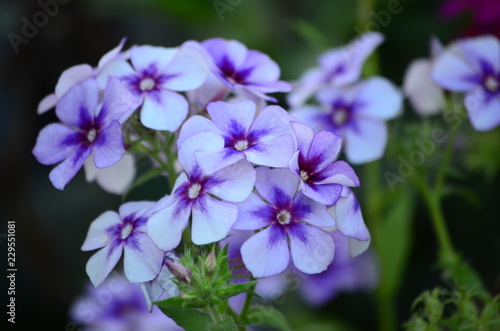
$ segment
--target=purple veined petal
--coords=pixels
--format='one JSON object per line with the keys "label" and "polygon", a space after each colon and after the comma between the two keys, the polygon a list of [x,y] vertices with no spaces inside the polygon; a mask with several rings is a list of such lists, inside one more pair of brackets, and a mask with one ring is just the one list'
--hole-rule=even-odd
{"label": "purple veined petal", "polygon": [[135,72],[131,65],[127,61],[123,60],[114,60],[101,69],[97,75],[96,79],[98,83],[100,89],[105,89],[107,82],[109,76],[113,76],[122,77],[133,75],[135,74]]}
{"label": "purple veined petal", "polygon": [[185,140],[199,133],[204,132],[213,132],[222,136],[223,136],[223,132],[210,120],[205,117],[198,115],[196,115],[191,117],[183,124],[178,137],[177,142],[177,146],[179,147],[183,144]]}
{"label": "purple veined petal", "polygon": [[187,116],[188,110],[188,104],[184,97],[177,93],[162,89],[145,95],[144,102],[141,112],[141,120],[142,124],[149,128],[157,130],[166,130],[172,132],[176,131],[181,125]]}
{"label": "purple veined petal", "polygon": [[191,206],[186,206],[180,201],[178,200],[169,206],[157,212],[148,220],[147,229],[149,235],[158,248],[165,251],[174,249],[178,246],[181,240],[182,234],[187,225],[189,217],[191,213]]}
{"label": "purple veined petal", "polygon": [[342,189],[342,185],[338,184],[314,184],[304,183],[302,193],[309,198],[324,205],[332,205],[336,203],[340,196]]}
{"label": "purple veined petal", "polygon": [[316,93],[318,89],[322,86],[323,71],[319,68],[315,67],[307,70],[294,85],[292,90],[287,97],[287,101],[291,108],[297,108],[302,106],[310,97]]}
{"label": "purple veined petal", "polygon": [[350,238],[349,241],[349,256],[352,258],[356,257],[360,255],[366,251],[369,247],[370,245],[371,239],[370,239],[366,241],[361,241],[354,238]]}
{"label": "purple veined petal", "polygon": [[225,134],[229,135],[233,134],[244,133],[249,130],[254,118],[256,110],[256,106],[254,102],[247,100],[234,103],[228,103],[219,101],[208,104],[207,110],[215,125]]}
{"label": "purple veined petal", "polygon": [[301,271],[308,274],[314,274],[319,273],[327,269],[327,268],[333,260],[335,251],[335,244],[333,239],[329,233],[316,227],[298,223],[296,225],[290,228],[288,232],[289,236],[291,254],[294,265]]}
{"label": "purple veined petal", "polygon": [[271,206],[267,205],[259,196],[252,192],[249,197],[244,201],[237,204],[238,208],[238,215],[236,223],[233,225],[233,229],[238,230],[257,230],[267,226],[272,223],[270,220],[274,215],[273,211]]}
{"label": "purple veined petal", "polygon": [[152,241],[148,234],[139,231],[131,234],[124,246],[124,271],[128,280],[133,283],[149,281],[155,278],[161,271],[164,254]]}
{"label": "purple veined petal", "polygon": [[194,152],[197,162],[205,174],[212,174],[224,168],[234,164],[239,161],[245,159],[245,154],[232,148],[224,148],[219,151],[198,151]]}
{"label": "purple veined petal", "polygon": [[346,142],[345,151],[347,158],[351,163],[358,164],[369,162],[378,159],[383,155],[387,141],[387,128],[386,123],[378,120],[358,119],[356,123],[356,130],[349,129],[345,131],[345,140]]}
{"label": "purple veined petal", "polygon": [[224,147],[224,139],[219,135],[215,133],[211,132],[201,132],[185,140],[178,148],[178,159],[183,168],[187,173],[191,173],[194,168],[198,166],[198,162],[195,156],[195,152],[203,150],[206,151],[221,151]]}
{"label": "purple veined petal", "polygon": [[[335,226],[335,221],[332,217],[328,212],[326,206],[323,204],[313,200],[306,196],[302,193],[295,198],[293,202],[293,208],[296,212],[301,213],[300,209],[304,210],[303,211],[304,217],[299,220],[315,226],[330,228]],[[340,187],[338,193],[334,192],[337,196],[337,200],[340,195],[340,191],[343,189]]]}
{"label": "purple veined petal", "polygon": [[195,48],[184,45],[178,48],[178,50],[164,71],[173,76],[165,82],[161,84],[162,88],[178,91],[182,91],[193,90],[201,86],[206,79],[210,71],[208,64],[203,54]]}
{"label": "purple veined petal", "polygon": [[[167,196],[169,195],[167,195],[162,198],[146,211],[145,214],[148,215],[154,214],[172,205],[178,201],[178,198],[174,195]],[[188,180],[187,176],[185,172],[182,172],[177,178],[173,187],[172,192],[176,192],[176,191],[181,185],[185,184]]]}
{"label": "purple veined petal", "polygon": [[52,123],[43,128],[40,132],[37,138],[36,144],[32,152],[39,162],[45,165],[50,165],[58,163],[68,158],[74,151],[76,146],[80,141],[79,133],[60,123]]}
{"label": "purple veined petal", "polygon": [[464,100],[464,103],[468,113],[471,123],[475,130],[480,131],[486,131],[490,130],[494,128],[500,124],[500,99],[498,96],[490,98],[489,100],[485,100],[482,96],[477,96],[475,92],[472,92],[467,94]]}
{"label": "purple veined petal", "polygon": [[249,50],[246,57],[245,62],[240,70],[243,71],[246,69],[249,69],[249,73],[245,80],[248,82],[258,82],[260,85],[264,82],[270,82],[278,80],[280,75],[280,68],[268,55],[256,50]]}
{"label": "purple veined petal", "polygon": [[297,120],[305,124],[310,127],[316,131],[322,130],[326,128],[329,115],[324,112],[320,107],[316,106],[304,106],[299,108],[298,108],[291,111],[290,114],[294,116]]}
{"label": "purple veined petal", "polygon": [[266,167],[256,167],[257,177],[255,187],[258,193],[273,206],[283,206],[291,202],[296,193],[299,186],[300,179],[296,176],[288,169],[270,169]]}
{"label": "purple veined petal", "polygon": [[307,156],[309,150],[314,136],[314,130],[305,124],[300,122],[291,122],[292,127],[295,133],[297,141],[297,147],[299,151],[304,155],[302,156]]}
{"label": "purple veined petal", "polygon": [[472,90],[477,84],[469,78],[477,74],[473,66],[468,63],[458,51],[456,47],[451,47],[446,50],[435,60],[433,68],[432,76],[435,82],[440,86],[451,91],[464,92]]}
{"label": "purple veined petal", "polygon": [[219,241],[226,237],[236,220],[238,212],[238,209],[236,205],[225,201],[217,200],[209,196],[205,196],[197,199],[193,207],[192,216],[192,239],[194,244],[199,245],[203,245]]}
{"label": "purple veined petal", "polygon": [[206,189],[207,192],[223,200],[231,202],[242,202],[249,196],[253,189],[256,178],[256,172],[252,165],[247,160],[242,160],[222,169],[211,176],[208,187]]}
{"label": "purple veined petal", "polygon": [[315,184],[328,184],[333,183],[351,187],[356,186],[360,186],[359,178],[358,177],[350,165],[346,162],[342,160],[334,162],[331,164],[321,172],[322,177],[325,177],[325,179]]}
{"label": "purple veined petal", "polygon": [[332,163],[336,159],[342,145],[342,138],[338,135],[331,132],[322,130],[316,133],[313,138],[311,145],[306,157],[309,162],[314,164],[317,171],[324,169]]}
{"label": "purple veined petal", "polygon": [[346,236],[362,241],[366,241],[370,240],[370,234],[364,222],[359,204],[353,192],[347,188],[344,189],[349,193],[346,197],[342,197],[336,204],[329,209],[329,213],[336,219],[339,230]]}
{"label": "purple veined petal", "polygon": [[283,92],[287,92],[291,91],[292,87],[290,83],[283,81],[273,81],[269,82],[257,82],[255,83],[249,82],[244,85],[243,86],[252,93],[258,95],[259,97],[272,102],[277,102],[277,99],[265,95],[266,93]]}
{"label": "purple veined petal", "polygon": [[45,97],[39,102],[37,110],[37,114],[42,114],[46,112],[55,106],[57,102],[57,97],[54,92],[53,94],[50,94]]}
{"label": "purple veined petal", "polygon": [[403,91],[408,96],[413,107],[420,116],[431,116],[436,114],[443,110],[445,106],[445,102],[443,90],[436,83],[432,78],[432,62],[427,59],[419,59],[412,62],[407,69],[403,84]]}
{"label": "purple veined petal", "polygon": [[497,38],[491,35],[486,35],[477,37],[465,39],[456,43],[459,48],[470,62],[478,65],[480,69],[483,62],[487,63],[493,67],[495,72],[500,71],[500,43]]}
{"label": "purple veined petal", "polygon": [[122,38],[118,46],[109,51],[104,55],[101,58],[98,63],[98,70],[102,70],[104,67],[117,58],[123,47],[126,41],[126,38]]}
{"label": "purple veined petal", "polygon": [[226,40],[219,38],[214,38],[205,41],[201,43],[204,48],[210,54],[213,59],[215,64],[219,67],[226,65],[231,66],[235,69],[239,69],[245,61],[248,51],[246,46],[239,42],[235,40]]}
{"label": "purple veined petal", "polygon": [[290,255],[286,238],[286,235],[282,228],[278,226],[271,226],[266,229],[255,234],[242,245],[241,250],[242,259],[247,269],[251,272],[254,277],[266,277],[278,274],[282,272],[287,268],[290,259]]}
{"label": "purple veined petal", "polygon": [[247,160],[257,165],[260,165],[272,167],[288,167],[295,150],[294,147],[294,141],[291,134],[283,134],[271,140],[261,141],[255,146],[242,152],[245,154]]}
{"label": "purple veined petal", "polygon": [[81,248],[82,251],[94,250],[105,246],[115,239],[115,238],[110,237],[106,230],[109,227],[123,222],[117,212],[111,211],[107,211],[102,214],[92,222],[89,229],[85,240]]}
{"label": "purple veined petal", "polygon": [[136,214],[136,218],[142,215],[155,204],[155,202],[147,201],[140,201],[138,202],[128,202],[120,206],[118,211],[121,218],[123,219],[133,214]]}
{"label": "purple veined petal", "polygon": [[69,157],[57,166],[50,172],[49,177],[54,187],[60,190],[63,190],[66,184],[75,176],[78,171],[83,165],[85,161],[90,155],[92,153],[92,149],[84,145],[79,145]]}
{"label": "purple veined petal", "polygon": [[215,74],[209,73],[206,80],[200,87],[196,89],[191,91],[187,91],[187,95],[190,105],[194,108],[193,113],[201,113],[205,110],[207,105],[211,102],[219,101],[220,100],[224,100],[230,91],[219,79]]}
{"label": "purple veined petal", "polygon": [[114,120],[97,135],[96,139],[93,143],[94,157],[94,163],[97,168],[105,168],[118,163],[125,153],[121,131],[121,125],[118,121]]}
{"label": "purple veined petal", "polygon": [[168,48],[156,46],[142,45],[144,46],[135,46],[131,48],[130,53],[130,58],[134,68],[139,72],[146,70],[152,65],[156,66],[157,72],[165,72],[166,68],[177,52],[179,48]]}
{"label": "purple veined petal", "polygon": [[390,82],[384,78],[380,77],[373,77],[366,80],[358,85],[358,100],[364,105],[359,107],[359,115],[382,120],[387,120],[393,118],[400,113],[402,109],[403,97],[401,92]]}
{"label": "purple veined petal", "polygon": [[80,128],[88,125],[93,122],[95,110],[98,104],[98,89],[97,82],[91,78],[86,81],[79,83],[74,86],[60,98],[56,106],[56,113],[58,117],[63,123]]}
{"label": "purple veined petal", "polygon": [[94,70],[90,65],[86,64],[81,64],[69,68],[62,73],[55,88],[55,93],[58,99],[62,98],[64,94],[70,90],[74,86],[79,83],[84,81],[92,77]]}
{"label": "purple veined petal", "polygon": [[123,248],[123,244],[119,243],[115,245],[113,243],[101,249],[92,256],[88,261],[86,265],[86,271],[92,283],[95,287],[99,286],[106,278],[112,270],[116,265],[120,258],[122,254]]}
{"label": "purple veined petal", "polygon": [[91,182],[95,180],[106,192],[120,195],[123,194],[132,183],[136,173],[135,162],[134,157],[130,154],[124,154],[121,160],[117,163],[109,167],[100,169],[96,167],[93,160],[93,156],[90,157],[85,161],[84,166],[85,174],[87,182]]}
{"label": "purple veined petal", "polygon": [[297,121],[297,119],[295,118],[282,108],[278,106],[271,105],[266,107],[257,117],[251,127],[250,131],[256,135],[259,135],[259,140],[262,141],[270,140],[284,133],[294,134],[291,124],[291,121]]}
{"label": "purple veined petal", "polygon": [[289,168],[292,172],[295,175],[300,178],[300,170],[298,162],[300,152],[299,150],[295,152],[290,161]]}
{"label": "purple veined petal", "polygon": [[117,76],[109,76],[103,98],[102,105],[98,118],[101,125],[105,126],[113,120],[117,120],[122,124],[127,120],[142,102],[142,97],[139,97],[131,93],[123,84]]}

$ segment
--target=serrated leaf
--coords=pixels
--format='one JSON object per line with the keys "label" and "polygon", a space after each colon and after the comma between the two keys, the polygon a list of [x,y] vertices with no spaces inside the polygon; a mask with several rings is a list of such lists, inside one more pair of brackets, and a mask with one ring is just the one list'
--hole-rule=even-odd
{"label": "serrated leaf", "polygon": [[220,290],[218,294],[222,298],[228,298],[236,295],[241,293],[248,292],[251,288],[253,286],[258,282],[254,281],[250,281],[250,282],[238,284],[234,284],[226,288]]}
{"label": "serrated leaf", "polygon": [[270,307],[257,305],[251,307],[247,316],[246,322],[250,325],[262,325],[271,326],[284,331],[292,331],[286,319],[282,313]]}

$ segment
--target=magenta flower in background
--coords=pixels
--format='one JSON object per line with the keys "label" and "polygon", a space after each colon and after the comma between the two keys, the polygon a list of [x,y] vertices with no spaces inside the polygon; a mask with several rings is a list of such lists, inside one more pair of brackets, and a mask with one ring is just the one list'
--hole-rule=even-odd
{"label": "magenta flower in background", "polygon": [[255,164],[273,167],[287,167],[294,151],[294,143],[290,121],[295,119],[279,106],[267,106],[255,119],[256,106],[253,101],[247,100],[234,103],[227,103],[220,101],[209,104],[207,108],[211,120],[201,116],[193,116],[183,125],[177,143],[182,144],[186,138],[201,132],[213,132],[224,139],[224,148],[219,151],[195,151],[195,156],[201,168],[207,173],[212,173],[241,160],[245,159]]}
{"label": "magenta flower in background", "polygon": [[250,194],[253,188],[255,180],[255,171],[252,165],[246,160],[242,160],[211,174],[204,172],[195,157],[195,152],[201,150],[221,151],[224,147],[224,139],[219,135],[209,132],[203,132],[186,139],[179,147],[179,162],[185,171],[177,178],[171,195],[163,198],[155,204],[151,211],[153,215],[148,222],[148,233],[157,245],[164,250],[170,250],[175,248],[179,245],[183,231],[188,223],[189,217],[192,213],[192,241],[197,245],[203,245],[221,240],[226,237],[236,219],[238,212],[238,208],[235,203],[245,200]]}
{"label": "magenta flower in background", "polygon": [[472,125],[477,131],[485,131],[493,129],[500,124],[500,43],[498,39],[492,36],[482,36],[473,38],[463,39],[451,45],[439,56],[434,65],[433,78],[442,87],[451,91],[466,93],[464,103]]}
{"label": "magenta flower in background", "polygon": [[276,102],[275,99],[266,95],[267,93],[282,92],[287,92],[291,90],[291,84],[279,80],[280,72],[279,66],[267,55],[261,52],[254,50],[248,50],[246,46],[235,40],[226,40],[219,38],[213,38],[200,43],[210,58],[212,72],[228,89],[238,91],[245,91],[258,97]]}
{"label": "magenta flower in background", "polygon": [[334,241],[328,233],[318,227],[333,227],[335,223],[334,219],[329,215],[325,206],[308,198],[298,191],[300,180],[288,169],[271,169],[260,166],[257,170],[257,176],[255,187],[258,194],[253,193],[243,202],[239,204],[239,210],[237,222],[232,226],[236,230],[262,230],[254,235],[241,246],[241,253],[244,264],[254,277],[266,277],[278,274],[284,271],[288,266],[291,254],[294,265],[300,270],[306,273],[318,273],[324,271],[332,261],[335,249]]}
{"label": "magenta flower in background", "polygon": [[125,152],[121,131],[121,126],[137,107],[135,99],[116,77],[109,77],[101,107],[98,106],[99,89],[96,80],[87,80],[77,85],[70,90],[59,101],[56,108],[56,114],[62,123],[56,123],[50,124],[40,131],[33,153],[39,162],[45,165],[61,163],[50,172],[49,177],[55,187],[62,190],[65,186],[75,175],[82,166],[87,158],[93,153],[94,164],[98,168],[108,167],[119,162]]}
{"label": "magenta flower in background", "polygon": [[372,53],[384,40],[383,35],[377,32],[371,32],[362,35],[347,45],[329,50],[321,54],[318,59],[319,66],[310,69],[306,71],[295,85],[293,90],[288,96],[287,101],[292,108],[296,108],[301,106],[313,95],[319,90],[328,86],[339,87],[347,86],[355,82],[360,78],[363,66],[366,60]]}
{"label": "magenta flower in background", "polygon": [[291,111],[292,115],[302,122],[312,127],[315,131],[328,130],[340,135],[345,143],[345,152],[348,160],[352,163],[358,164],[372,161],[382,157],[387,143],[387,127],[385,121],[398,115],[402,107],[402,93],[391,83],[382,77],[373,77],[347,88],[337,88],[331,87],[323,89],[318,93],[317,98],[322,106],[306,106]]}
{"label": "magenta flower in background", "polygon": [[119,76],[132,93],[137,97],[142,105],[140,112],[140,117],[142,124],[151,129],[173,131],[177,130],[187,116],[188,110],[188,104],[185,98],[175,91],[186,91],[198,88],[205,80],[209,72],[208,66],[202,53],[196,49],[188,46],[183,46],[176,48],[168,48],[144,45],[146,46],[133,46],[130,51],[130,58],[132,65],[125,61],[116,61],[107,67],[105,73]]}
{"label": "magenta flower in background", "polygon": [[322,204],[329,205],[333,205],[340,197],[344,185],[347,186],[360,186],[359,180],[351,166],[344,161],[335,161],[340,151],[342,141],[341,137],[328,131],[320,131],[315,134],[313,130],[305,124],[297,122],[292,122],[298,144],[298,150],[294,155],[290,163],[290,170],[300,178],[300,183],[299,190],[306,196]]}
{"label": "magenta flower in background", "polygon": [[158,249],[146,232],[146,224],[150,215],[146,211],[155,203],[151,202],[130,202],[120,206],[119,212],[108,211],[100,215],[91,225],[84,243],[81,249],[85,251],[99,249],[89,260],[86,266],[87,273],[92,283],[97,287],[104,281],[124,252],[124,267],[125,275],[130,282],[146,282],[155,278],[160,272],[164,255],[162,251]]}
{"label": "magenta flower in background", "polygon": [[468,36],[474,36],[491,33],[500,38],[500,7],[497,0],[446,0],[441,6],[439,11],[442,17],[447,20],[467,15],[473,19],[468,20],[469,24],[464,33]]}

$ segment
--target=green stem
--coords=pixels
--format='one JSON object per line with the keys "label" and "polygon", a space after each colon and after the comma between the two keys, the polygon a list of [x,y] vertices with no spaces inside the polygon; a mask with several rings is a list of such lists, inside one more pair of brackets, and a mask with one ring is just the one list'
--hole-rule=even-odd
{"label": "green stem", "polygon": [[396,316],[394,304],[394,297],[393,293],[383,293],[379,290],[376,297],[377,299],[377,314],[379,318],[378,324],[379,330],[383,331],[390,330],[397,330],[396,320]]}
{"label": "green stem", "polygon": [[238,327],[238,330],[240,331],[244,331],[245,329],[244,324],[242,321],[240,316],[229,306],[228,306],[226,311],[235,321]]}
{"label": "green stem", "polygon": [[167,137],[167,141],[165,151],[167,159],[166,169],[167,171],[168,177],[171,184],[171,189],[173,189],[177,175],[177,173],[175,169],[175,160],[177,159],[176,154],[173,150],[173,145],[175,141],[175,135],[170,133]]}
{"label": "green stem", "polygon": [[247,295],[242,311],[240,315],[241,320],[246,321],[248,313],[250,309],[254,294],[254,289],[255,291],[256,284],[254,284],[249,290],[247,293]]}

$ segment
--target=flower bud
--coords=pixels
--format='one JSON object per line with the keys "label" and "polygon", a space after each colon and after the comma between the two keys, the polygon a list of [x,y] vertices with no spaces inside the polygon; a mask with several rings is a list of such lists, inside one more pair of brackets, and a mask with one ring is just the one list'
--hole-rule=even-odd
{"label": "flower bud", "polygon": [[191,271],[187,268],[178,263],[169,261],[167,260],[165,264],[172,274],[181,282],[185,282],[190,283],[191,281]]}
{"label": "flower bud", "polygon": [[205,265],[207,269],[210,273],[216,268],[216,259],[214,251],[211,251],[206,258],[205,263]]}

